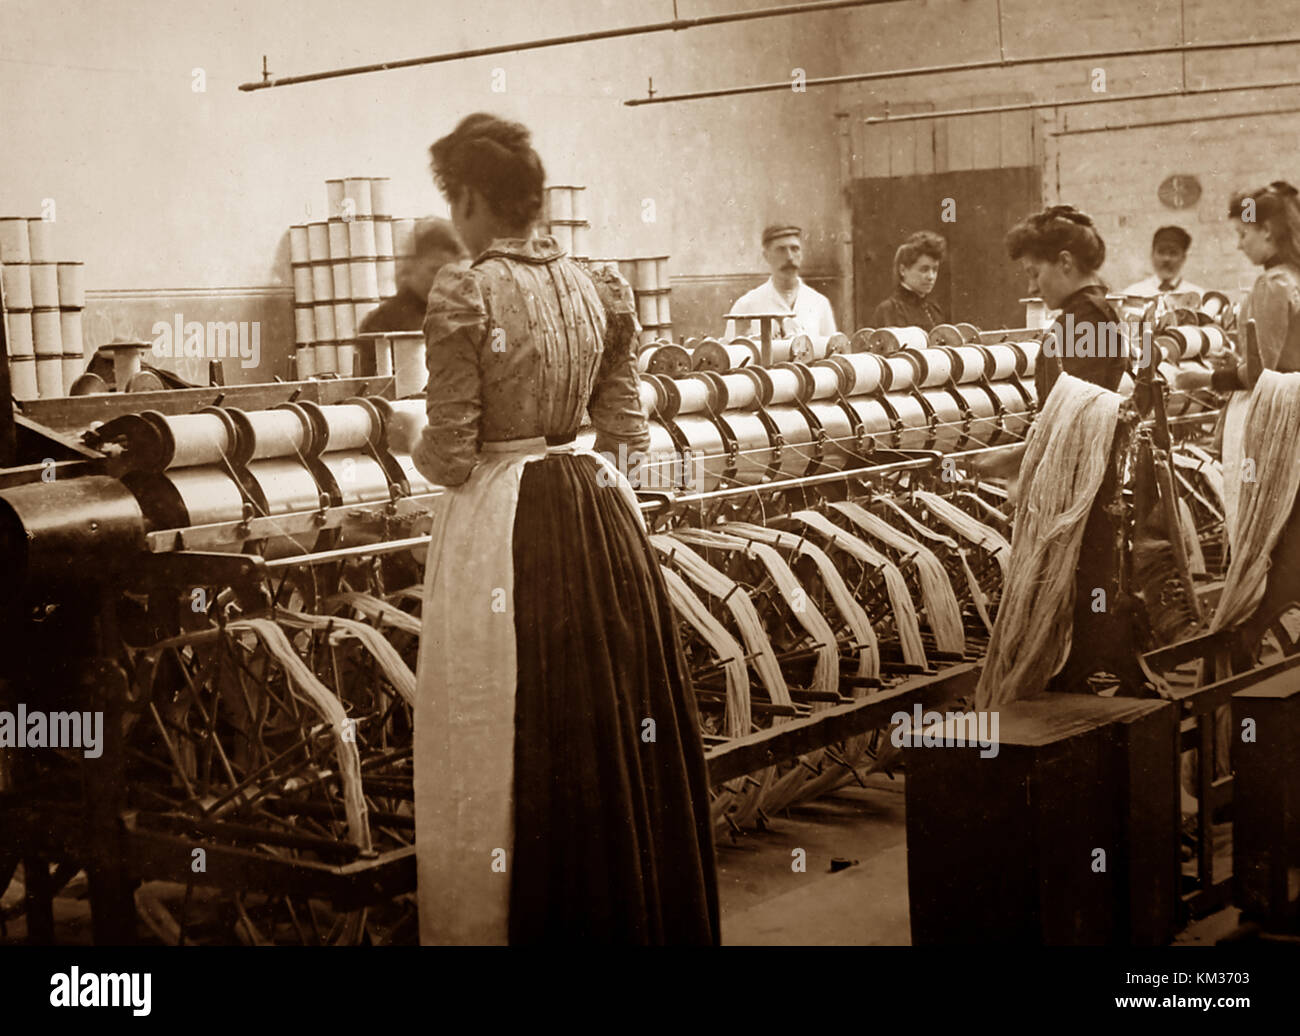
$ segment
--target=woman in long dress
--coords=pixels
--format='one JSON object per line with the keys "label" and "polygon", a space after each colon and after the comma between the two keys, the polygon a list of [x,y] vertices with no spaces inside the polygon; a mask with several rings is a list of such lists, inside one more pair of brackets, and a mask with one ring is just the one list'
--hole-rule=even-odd
{"label": "woman in long dress", "polygon": [[[1099,271],[1106,257],[1105,244],[1089,216],[1067,205],[1058,205],[1024,218],[1006,234],[1008,256],[1021,264],[1032,286],[1059,315],[1046,331],[1033,374],[1039,411],[1046,410],[1050,396],[1064,374],[1115,394],[1128,368],[1128,361],[1119,345],[1119,316],[1108,301]],[[1075,565],[1070,624],[1063,657],[1054,646],[1047,656],[1052,663],[1047,673],[1032,670],[1042,684],[1018,688],[1018,693],[1036,693],[1041,690],[1070,693],[1097,693],[1091,678],[1098,671],[1111,673],[1131,690],[1140,677],[1133,660],[1137,652],[1126,612],[1113,605],[1099,612],[1094,609],[1095,590],[1102,589],[1108,602],[1118,598],[1117,520],[1106,508],[1116,488],[1114,470],[1108,463],[1083,525]],[[1093,441],[1072,427],[1060,433],[1072,446],[1081,468],[1090,457],[1109,457],[1110,444]],[[1018,471],[1027,449],[1023,445],[978,466],[983,474],[1008,475]],[[996,646],[1012,659],[1023,650],[1023,631],[1009,630],[1000,617],[1001,630],[995,629]],[[981,687],[993,685],[996,668],[987,664]],[[1005,592],[1000,614],[1016,615]],[[1019,498],[1027,501],[1031,485],[1017,485]],[[1059,472],[1049,471],[1042,478],[1060,478]],[[1031,435],[1044,435],[1040,422]],[[1025,589],[1039,592],[1036,584]]]}
{"label": "woman in long dress", "polygon": [[[1262,457],[1248,457],[1278,435],[1277,415],[1260,406],[1251,425],[1252,403],[1261,403],[1258,384],[1264,371],[1293,376],[1300,372],[1300,192],[1286,181],[1275,181],[1268,186],[1233,196],[1228,207],[1242,253],[1262,270],[1238,312],[1238,354],[1217,369],[1180,371],[1176,384],[1185,391],[1208,387],[1231,393],[1225,421],[1223,460],[1227,532],[1231,554],[1230,584],[1242,577],[1243,594],[1223,597],[1214,622],[1238,627],[1243,664],[1247,663],[1261,636],[1288,606],[1300,598],[1300,501],[1282,491],[1286,479],[1274,472],[1242,470],[1243,461],[1261,465]],[[1247,482],[1259,486],[1272,501],[1271,534],[1264,537],[1265,550],[1257,554],[1258,542],[1247,544],[1243,527]],[[1245,349],[1246,324],[1253,320],[1256,326],[1258,353],[1253,364]],[[1281,380],[1267,379],[1277,409],[1279,387],[1286,388],[1295,378]],[[1295,463],[1278,457],[1283,473],[1294,475]]]}
{"label": "woman in long dress", "polygon": [[396,421],[393,445],[410,447],[418,470],[448,490],[435,519],[428,558],[415,716],[415,797],[421,942],[487,944],[571,941],[655,944],[717,944],[719,925],[707,778],[692,688],[674,630],[671,607],[629,484],[605,462],[572,446],[586,408],[598,435],[597,452],[630,455],[649,444],[633,351],[637,329],[630,290],[617,274],[588,275],[547,237],[529,236],[543,201],[544,169],[524,126],[482,113],[469,116],[431,148],[433,174],[473,261],[440,271],[425,314],[428,424],[421,430]]}

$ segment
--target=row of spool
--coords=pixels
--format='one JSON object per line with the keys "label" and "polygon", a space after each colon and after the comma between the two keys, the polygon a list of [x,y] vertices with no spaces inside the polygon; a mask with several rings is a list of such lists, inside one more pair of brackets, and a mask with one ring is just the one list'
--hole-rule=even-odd
{"label": "row of spool", "polygon": [[[700,367],[655,372],[644,363],[640,399],[650,418],[651,443],[642,472],[658,488],[678,488],[687,472],[683,457],[694,458],[693,489],[704,491],[776,477],[798,477],[861,463],[875,449],[931,450],[948,453],[1014,442],[1024,438],[1038,404],[1033,377],[1042,342],[1017,330],[979,332],[979,339],[1002,336],[1006,340],[933,344],[933,332],[897,328],[875,341],[900,345],[893,349],[845,351],[849,338],[840,334],[835,342],[801,336],[772,342],[774,356],[804,357],[772,360],[768,367],[757,364],[753,340],[733,340],[726,354],[744,361],[727,369]],[[1154,361],[1165,383],[1172,386],[1180,369],[1204,368],[1230,345],[1219,326],[1195,324],[1165,328],[1156,336]],[[1215,400],[1206,394],[1171,391],[1165,403],[1170,417],[1214,410]],[[716,354],[717,340],[699,341],[691,352],[675,344],[669,346],[685,357]],[[1133,392],[1133,380],[1125,375],[1120,394]],[[940,332],[938,339],[953,342],[951,334]]]}
{"label": "row of spool", "polygon": [[[1038,335],[1028,329],[995,331],[987,334],[970,323],[939,325],[927,332],[918,327],[862,328],[850,336],[840,333],[827,336],[796,335],[771,339],[768,363],[796,362],[808,363],[842,353],[873,353],[888,355],[907,349],[950,348],[966,345],[1037,339]],[[638,368],[644,373],[676,375],[697,371],[727,372],[762,363],[761,346],[757,338],[741,335],[726,342],[712,337],[688,338],[679,344],[661,339],[644,344],[638,352]]]}
{"label": "row of spool", "polygon": [[389,198],[389,179],[381,177],[351,177],[326,180],[329,218],[289,227],[290,255],[294,289],[295,368],[298,379],[321,374],[353,375],[356,365],[358,328],[363,320],[380,305],[382,300],[396,294],[396,259],[414,252],[415,219],[394,219]]}
{"label": "row of spool", "polygon": [[1037,405],[1032,377],[1040,351],[1033,341],[940,348],[906,349],[893,354],[832,352],[810,361],[775,361],[769,366],[751,364],[723,373],[701,370],[679,375],[646,373],[641,380],[641,402],[650,417],[650,446],[642,466],[643,487],[708,491],[732,484],[753,484],[769,478],[793,478],[862,465],[876,449],[933,450],[945,453],[1018,441],[1024,437]]}
{"label": "row of spool", "polygon": [[83,262],[59,260],[55,222],[38,217],[0,216],[0,281],[3,287],[11,388],[15,400],[62,397],[85,368],[83,318],[85,299]]}
{"label": "row of spool", "polygon": [[[658,471],[661,489],[671,486],[684,449],[704,460],[705,488],[761,477],[763,467],[773,467],[786,477],[816,473],[817,468],[844,466],[874,447],[952,451],[1000,444],[1023,437],[1037,403],[1033,377],[1042,343],[1023,329],[982,332],[968,324],[962,336],[949,324],[927,333],[918,328],[865,329],[854,336],[798,337],[772,340],[770,365],[760,365],[757,342],[742,337],[724,345],[715,339],[690,339],[642,351],[642,404],[652,417],[649,468]],[[1172,387],[1180,369],[1206,367],[1231,344],[1220,326],[1195,324],[1165,328],[1155,337],[1155,362],[1162,379]],[[1172,391],[1165,400],[1169,417],[1213,410],[1215,401],[1206,394]],[[763,429],[732,410],[773,410]],[[1134,381],[1126,376],[1119,391],[1131,394]],[[801,411],[802,417],[780,410],[783,405]]]}
{"label": "row of spool", "polygon": [[[209,406],[193,414],[166,415],[153,411],[122,416],[94,430],[91,445],[115,442],[123,447],[124,482],[138,499],[150,531],[237,522],[250,516],[271,518],[333,506],[351,506],[432,492],[435,488],[417,471],[410,456],[389,451],[384,430],[393,413],[423,414],[423,401],[393,402],[376,396],[327,405],[306,402],[286,403],[264,411],[245,411],[232,407]],[[336,531],[275,535],[260,545],[264,557],[281,557],[331,546],[348,546],[374,534],[362,532],[356,542]]]}

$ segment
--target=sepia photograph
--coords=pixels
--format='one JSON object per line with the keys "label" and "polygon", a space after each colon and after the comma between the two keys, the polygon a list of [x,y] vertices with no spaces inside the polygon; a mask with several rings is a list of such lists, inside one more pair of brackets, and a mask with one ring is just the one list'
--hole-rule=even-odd
{"label": "sepia photograph", "polygon": [[[102,1017],[180,1019],[200,995],[236,980],[261,997],[386,975],[416,996],[432,965],[449,991],[484,968],[562,969],[521,948],[602,954],[649,946],[634,966],[675,985],[685,961],[702,984],[754,983],[759,967],[854,967],[915,998],[923,947],[976,983],[1024,969],[1013,1012],[1165,1010],[1213,1014],[1285,1003],[1284,951],[1300,944],[1300,185],[1300,0],[376,0],[0,1],[0,963],[0,993],[18,1012],[107,1007]],[[247,947],[318,947],[252,969]],[[324,995],[300,1019],[344,1021]],[[247,1019],[234,995],[211,1018]]]}

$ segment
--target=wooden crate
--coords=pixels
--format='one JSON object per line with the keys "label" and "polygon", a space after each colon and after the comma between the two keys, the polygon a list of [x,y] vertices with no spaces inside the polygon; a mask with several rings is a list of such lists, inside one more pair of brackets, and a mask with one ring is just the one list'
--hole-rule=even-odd
{"label": "wooden crate", "polygon": [[[978,747],[908,747],[905,758],[909,892],[913,944],[1163,945],[1176,931],[1179,874],[1177,760],[1177,709],[1166,702],[1073,695],[1043,695],[1001,707],[995,757],[982,758]],[[1093,870],[1096,849],[1105,850],[1105,871]]]}

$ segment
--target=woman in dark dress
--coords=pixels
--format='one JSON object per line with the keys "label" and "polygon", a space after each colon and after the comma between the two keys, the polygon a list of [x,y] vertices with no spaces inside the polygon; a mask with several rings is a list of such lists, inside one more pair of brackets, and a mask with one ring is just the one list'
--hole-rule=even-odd
{"label": "woman in dark dress", "polygon": [[872,327],[897,327],[916,326],[929,333],[936,325],[947,323],[947,318],[932,297],[940,266],[946,255],[946,241],[937,234],[926,231],[918,231],[907,238],[897,250],[894,259],[894,269],[897,283],[893,293],[876,307],[872,316]]}
{"label": "woman in dark dress", "polygon": [[421,431],[397,421],[393,445],[409,445],[419,471],[448,490],[434,523],[427,568],[416,715],[415,780],[421,940],[426,943],[558,942],[717,944],[719,925],[707,778],[693,692],[674,629],[672,610],[630,486],[601,459],[572,445],[586,407],[598,434],[596,451],[641,450],[649,440],[633,353],[637,330],[630,289],[616,274],[589,275],[546,237],[529,236],[543,201],[544,170],[523,125],[476,113],[431,147],[433,173],[473,262],[440,270],[426,314],[428,424]]}
{"label": "woman in dark dress", "polygon": [[[1045,333],[1033,376],[1040,411],[1063,373],[1116,392],[1129,364],[1118,313],[1106,299],[1106,289],[1097,273],[1105,259],[1105,245],[1089,217],[1070,206],[1054,206],[1021,221],[1008,233],[1006,243],[1010,258],[1021,263],[1030,281],[1029,291],[1041,295],[1048,307],[1061,312]],[[1088,677],[1098,670],[1120,675],[1132,671],[1134,652],[1131,617],[1115,606],[1118,598],[1117,519],[1105,509],[1116,488],[1113,465],[1104,477],[1086,521],[1076,569],[1071,648],[1062,666],[1049,681],[1046,690],[1079,693],[1093,692]],[[983,469],[988,475],[1014,469],[1024,452],[1023,446]],[[1097,612],[1093,606],[1099,588],[1111,606]],[[1092,443],[1080,442],[1080,450],[1095,448]]]}

